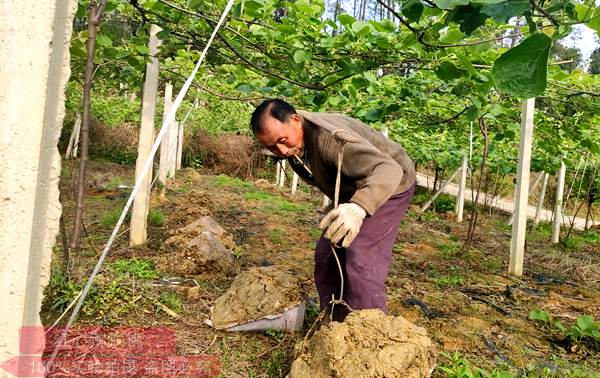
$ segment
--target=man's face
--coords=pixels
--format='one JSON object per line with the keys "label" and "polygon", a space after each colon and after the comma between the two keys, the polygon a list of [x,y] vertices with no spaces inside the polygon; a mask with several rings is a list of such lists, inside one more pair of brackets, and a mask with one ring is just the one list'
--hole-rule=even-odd
{"label": "man's face", "polygon": [[268,150],[279,156],[291,157],[295,155],[303,156],[304,145],[302,124],[302,120],[301,116],[297,114],[293,114],[286,122],[282,122],[267,114],[262,121],[262,130],[256,136],[260,143],[264,145]]}

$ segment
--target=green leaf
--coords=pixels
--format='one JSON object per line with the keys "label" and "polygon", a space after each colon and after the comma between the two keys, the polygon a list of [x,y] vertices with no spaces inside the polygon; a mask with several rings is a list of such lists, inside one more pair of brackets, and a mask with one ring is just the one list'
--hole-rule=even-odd
{"label": "green leaf", "polygon": [[135,48],[140,54],[145,55],[149,55],[149,48],[147,46],[141,45],[137,45],[139,46],[135,46]]}
{"label": "green leaf", "polygon": [[379,109],[369,109],[364,116],[365,120],[372,122],[374,122],[380,120],[382,116],[383,115],[381,110]]}
{"label": "green leaf", "polygon": [[232,16],[238,18],[243,14],[243,8],[244,0],[240,1],[232,8]]}
{"label": "green leaf", "polygon": [[480,111],[479,107],[475,106],[477,105],[473,105],[469,107],[465,113],[466,117],[468,121],[474,121],[478,119]]}
{"label": "green leaf", "polygon": [[311,54],[309,51],[299,49],[294,52],[293,59],[295,63],[300,64],[306,61],[310,60]]}
{"label": "green leaf", "polygon": [[503,23],[508,23],[509,19],[514,16],[520,16],[530,8],[530,2],[527,0],[503,0],[505,1],[490,4],[486,4],[481,8],[481,12],[491,17],[496,21]]}
{"label": "green leaf", "polygon": [[521,99],[529,98],[538,96],[544,93],[547,83],[547,68],[549,52],[551,44],[551,39],[543,33],[537,33],[527,38],[520,44],[502,54],[494,63],[492,71],[493,77],[498,89]]}
{"label": "green leaf", "polygon": [[188,0],[187,3],[188,8],[189,8],[192,10],[197,10],[203,7],[204,1],[202,0]]}
{"label": "green leaf", "polygon": [[365,78],[361,77],[353,77],[351,81],[353,86],[357,89],[359,89],[367,86],[369,83]]}
{"label": "green leaf", "polygon": [[247,16],[254,17],[259,17],[261,14],[261,9],[263,8],[263,4],[260,2],[252,0],[248,1],[244,1],[244,7],[243,11]]}
{"label": "green leaf", "polygon": [[435,70],[435,74],[442,80],[447,82],[462,77],[464,72],[456,67],[452,62],[448,61],[443,61]]}
{"label": "green leaf", "polygon": [[248,85],[244,84],[240,84],[236,89],[241,92],[245,94],[248,94],[252,92],[252,88]]}
{"label": "green leaf", "polygon": [[576,319],[576,324],[577,326],[582,332],[589,331],[597,327],[592,317],[588,315],[582,315]]}
{"label": "green leaf", "polygon": [[298,31],[293,26],[284,24],[280,24],[275,26],[276,30],[287,36],[295,34]]}
{"label": "green leaf", "polygon": [[351,28],[355,33],[359,33],[364,30],[363,29],[367,28],[371,31],[372,30],[374,30],[374,28],[369,22],[365,21],[357,21],[352,24]]}
{"label": "green leaf", "polygon": [[418,22],[423,12],[424,8],[422,4],[419,0],[409,0],[402,4],[401,13],[408,18],[411,22]]}
{"label": "green leaf", "polygon": [[356,21],[356,19],[352,16],[348,14],[339,14],[337,18],[340,23],[347,28],[350,28]]}
{"label": "green leaf", "polygon": [[156,34],[156,37],[161,40],[163,40],[167,38],[170,34],[170,31],[165,29],[162,30]]}
{"label": "green leaf", "polygon": [[111,39],[107,36],[103,34],[98,34],[96,38],[96,41],[100,46],[105,47],[111,47],[112,45],[113,44]]}
{"label": "green leaf", "polygon": [[121,59],[125,58],[130,55],[130,51],[128,50],[122,50],[118,52],[115,57],[117,59]]}
{"label": "green leaf", "polygon": [[474,6],[470,4],[465,6],[460,6],[456,8],[448,15],[447,20],[453,22],[460,24],[460,30],[468,35],[469,35],[479,27],[485,24],[485,20],[489,17],[485,14],[481,13],[481,8],[478,6]]}
{"label": "green leaf", "polygon": [[543,310],[534,310],[530,312],[529,317],[529,319],[536,321],[540,321],[545,323],[549,323],[550,320],[547,312]]}
{"label": "green leaf", "polygon": [[449,10],[451,10],[461,5],[465,5],[469,4],[469,0],[434,0],[434,2],[438,8]]}

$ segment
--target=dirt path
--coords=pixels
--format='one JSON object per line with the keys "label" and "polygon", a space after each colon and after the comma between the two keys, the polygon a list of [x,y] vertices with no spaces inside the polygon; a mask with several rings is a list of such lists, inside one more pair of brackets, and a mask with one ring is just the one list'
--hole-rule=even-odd
{"label": "dirt path", "polygon": [[[512,214],[514,206],[512,201],[498,197],[494,197],[490,199],[491,195],[481,192],[478,203],[482,204],[491,203],[492,208],[493,207]],[[417,173],[417,184],[422,187],[433,190],[434,179],[433,178],[421,173]],[[450,182],[442,192],[458,197],[459,186]],[[553,210],[543,209],[541,211],[541,220],[549,222],[552,220]],[[576,229],[583,230],[585,226],[585,218],[576,217],[574,227]],[[528,206],[527,213],[527,218],[534,219],[536,211],[536,206]],[[562,222],[565,226],[570,227],[572,220],[572,216],[564,215],[564,213]],[[471,201],[471,190],[467,186],[464,196],[465,201]],[[592,225],[600,225],[600,221],[594,221]]]}

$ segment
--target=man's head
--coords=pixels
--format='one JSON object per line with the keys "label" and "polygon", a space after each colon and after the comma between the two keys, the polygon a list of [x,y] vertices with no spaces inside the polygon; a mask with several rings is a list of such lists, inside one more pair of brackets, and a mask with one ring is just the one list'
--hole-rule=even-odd
{"label": "man's head", "polygon": [[258,106],[253,113],[251,119],[251,124],[252,130],[259,142],[276,155],[290,157],[295,154],[299,156],[303,155],[304,145],[302,122],[302,117],[295,110],[293,106],[283,100],[275,99],[265,101]]}

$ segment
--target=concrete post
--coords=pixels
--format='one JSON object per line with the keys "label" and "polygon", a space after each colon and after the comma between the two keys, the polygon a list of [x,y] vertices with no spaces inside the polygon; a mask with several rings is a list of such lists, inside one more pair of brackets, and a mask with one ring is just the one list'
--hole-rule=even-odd
{"label": "concrete post", "polygon": [[286,165],[287,161],[286,160],[282,160],[281,163],[281,171],[279,177],[279,186],[282,187],[284,186],[286,176],[285,173]]}
{"label": "concrete post", "polygon": [[[73,17],[78,3],[74,0],[41,0],[35,1],[3,0],[0,7],[0,65],[0,118],[2,122],[0,139],[0,247],[0,327],[2,334],[0,345],[0,363],[19,355],[19,331],[22,326],[40,326],[39,314],[44,288],[49,281],[52,250],[58,232],[61,209],[59,198],[60,157],[57,146],[65,113],[64,103],[66,83],[70,74],[69,54]],[[17,376],[32,376],[19,370]],[[14,376],[2,371],[1,376]],[[39,347],[44,348],[42,335]],[[38,349],[31,354],[39,354],[42,350]]]}
{"label": "concrete post", "polygon": [[296,193],[298,182],[299,177],[294,171],[292,183],[292,187],[291,194],[294,195]]}
{"label": "concrete post", "polygon": [[543,205],[549,174],[547,173],[543,173],[544,177],[543,184],[539,194],[538,201],[535,214],[534,221],[534,225],[538,225],[541,215],[541,211],[543,207]]}
{"label": "concrete post", "polygon": [[534,122],[535,98],[531,98],[523,101],[522,106],[520,141],[519,160],[517,168],[517,182],[514,206],[514,219],[512,227],[512,231],[510,252],[509,273],[518,276],[522,276],[523,270],[523,263],[525,240],[529,189],[530,165]]}
{"label": "concrete post", "polygon": [[[169,127],[166,132],[161,143],[160,150],[159,175],[158,177],[162,184],[166,186],[166,181],[169,171],[169,146],[171,141],[170,136],[171,127]],[[166,117],[172,104],[172,84],[170,83],[165,84],[164,98],[163,121]],[[164,195],[164,186],[162,192],[161,190],[161,195]]]}
{"label": "concrete post", "polygon": [[559,241],[561,222],[562,224],[562,207],[564,187],[565,178],[566,170],[566,165],[561,161],[561,166],[558,172],[557,183],[557,187],[555,205],[554,215],[551,240],[553,244],[557,244]]}
{"label": "concrete post", "polygon": [[[145,163],[150,153],[154,139],[154,123],[157,94],[159,67],[158,59],[154,57],[158,51],[160,44],[160,40],[155,36],[162,29],[155,25],[151,25],[150,32],[149,53],[151,57],[149,62],[146,66],[146,78],[143,91],[141,125],[138,144],[138,156],[136,162],[136,180],[141,174]],[[152,166],[144,179],[141,188],[134,200],[130,228],[130,244],[133,246],[143,244],[147,241],[147,217],[149,209],[150,190],[150,186],[152,175]]]}
{"label": "concrete post", "polygon": [[183,121],[182,123],[178,123],[178,132],[177,143],[176,164],[176,169],[181,169],[182,165],[182,155],[183,151],[184,135],[184,126]]}
{"label": "concrete post", "polygon": [[72,131],[67,149],[65,156],[65,160],[77,156],[77,152],[79,141],[81,122],[81,118],[80,114],[77,114],[76,120]]}

